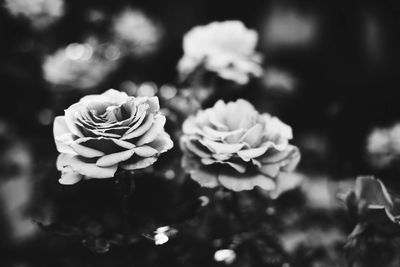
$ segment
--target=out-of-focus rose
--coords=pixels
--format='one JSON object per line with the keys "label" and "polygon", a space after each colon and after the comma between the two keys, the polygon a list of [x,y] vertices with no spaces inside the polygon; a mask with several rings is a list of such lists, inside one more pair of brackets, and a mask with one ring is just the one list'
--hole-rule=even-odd
{"label": "out-of-focus rose", "polygon": [[60,184],[73,184],[79,181],[84,177],[88,179],[93,178],[111,178],[120,166],[123,170],[132,170],[144,168],[154,163],[160,154],[172,148],[173,144],[169,136],[163,128],[167,118],[159,112],[159,107],[158,97],[131,97],[124,93],[111,89],[100,95],[89,95],[84,97],[77,103],[65,110],[65,115],[56,117],[54,124],[54,136],[57,149],[60,153],[57,162],[57,167],[62,173]]}
{"label": "out-of-focus rose", "polygon": [[87,89],[92,88],[102,82],[107,75],[113,71],[118,65],[118,50],[113,55],[112,50],[113,46],[105,44],[101,45],[98,40],[91,38],[85,43],[73,43],[64,48],[60,49],[53,54],[46,57],[43,64],[44,79],[54,85],[65,86],[80,89]]}
{"label": "out-of-focus rose", "polygon": [[400,214],[400,204],[399,199],[395,198],[389,194],[385,186],[380,180],[373,177],[364,176],[357,178],[354,191],[348,193],[345,199],[347,205],[350,213],[358,217],[359,223],[350,237],[354,237],[369,227],[373,229],[378,233],[391,236],[400,234],[400,222],[399,218]]}
{"label": "out-of-focus rose", "polygon": [[115,41],[124,51],[124,53],[142,57],[154,53],[159,49],[165,35],[165,31],[161,23],[160,23],[146,14],[142,11],[138,9],[127,8],[115,17],[112,26],[112,30]]}
{"label": "out-of-focus rose", "polygon": [[183,76],[187,76],[200,66],[208,70],[216,73],[222,78],[234,81],[240,84],[246,84],[249,80],[250,75],[258,77],[262,75],[261,56],[254,51],[257,44],[258,38],[257,32],[253,30],[247,29],[243,23],[239,21],[226,21],[224,22],[214,22],[204,26],[199,26],[195,27],[184,36],[183,45],[184,54],[178,65],[178,70]]}
{"label": "out-of-focus rose", "polygon": [[292,137],[292,131],[290,127],[282,122],[277,118],[267,114],[259,114],[249,102],[241,99],[234,102],[225,103],[220,100],[211,108],[199,111],[195,116],[191,116],[183,123],[183,135],[181,139],[181,146],[184,152],[183,165],[194,180],[204,187],[215,187],[219,185],[234,191],[252,190],[256,185],[266,190],[276,190],[275,178],[279,176],[280,172],[288,172],[294,170],[300,159],[300,153],[296,146],[290,145],[289,141]]}
{"label": "out-of-focus rose", "polygon": [[32,22],[33,26],[37,28],[41,28],[45,27],[49,25],[59,18],[64,14],[64,0],[6,0],[5,5],[6,9],[14,16],[22,16],[26,18]]}
{"label": "out-of-focus rose", "polygon": [[370,134],[367,139],[366,150],[370,164],[378,168],[383,168],[388,167],[400,159],[400,123],[397,123],[390,127],[380,128],[375,128]]}

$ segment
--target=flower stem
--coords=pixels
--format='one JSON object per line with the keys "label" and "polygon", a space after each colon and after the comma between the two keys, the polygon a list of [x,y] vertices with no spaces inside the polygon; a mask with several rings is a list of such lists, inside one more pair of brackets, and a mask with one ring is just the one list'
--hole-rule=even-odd
{"label": "flower stem", "polygon": [[119,173],[116,176],[116,183],[118,184],[119,194],[121,198],[121,205],[123,225],[124,242],[126,246],[127,245],[129,244],[130,226],[129,219],[129,199],[131,194],[132,194],[134,187],[134,182],[130,173],[124,171]]}
{"label": "flower stem", "polygon": [[245,232],[249,230],[249,226],[247,222],[243,216],[240,209],[240,201],[239,196],[237,192],[231,191],[232,205],[232,210],[234,215],[241,225]]}

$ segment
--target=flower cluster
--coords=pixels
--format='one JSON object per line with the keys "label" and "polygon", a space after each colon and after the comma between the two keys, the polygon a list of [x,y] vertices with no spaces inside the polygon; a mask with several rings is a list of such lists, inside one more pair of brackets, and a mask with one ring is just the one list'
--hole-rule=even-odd
{"label": "flower cluster", "polygon": [[191,177],[201,185],[207,187],[215,187],[220,184],[229,189],[235,191],[250,190],[257,186],[267,190],[274,190],[276,186],[275,179],[281,172],[290,172],[295,168],[300,159],[300,153],[296,146],[290,145],[289,141],[292,137],[292,131],[290,127],[271,115],[258,113],[250,103],[241,99],[234,102],[226,103],[219,101],[211,108],[200,111],[194,116],[189,117],[183,124],[183,135],[181,139],[181,146],[184,152],[183,166],[190,173]]}
{"label": "flower cluster", "polygon": [[111,89],[100,95],[89,95],[82,98],[78,103],[74,104],[67,109],[64,116],[56,117],[54,124],[54,134],[57,150],[61,153],[58,159],[57,168],[63,172],[59,183],[68,184],[73,184],[79,181],[84,177],[88,179],[93,178],[108,178],[113,177],[119,167],[125,170],[132,170],[144,168],[154,163],[160,154],[165,152],[172,148],[173,144],[169,136],[163,128],[167,118],[159,112],[158,97],[131,97],[124,93]]}
{"label": "flower cluster", "polygon": [[240,84],[246,84],[249,80],[249,76],[261,76],[262,72],[260,55],[255,52],[255,48],[257,44],[258,36],[256,32],[248,29],[239,21],[227,21],[223,22],[214,22],[204,26],[199,26],[195,27],[186,34],[183,41],[183,46],[184,54],[178,65],[179,72],[185,77],[195,71],[200,66],[209,71],[217,73],[221,78],[233,81]]}

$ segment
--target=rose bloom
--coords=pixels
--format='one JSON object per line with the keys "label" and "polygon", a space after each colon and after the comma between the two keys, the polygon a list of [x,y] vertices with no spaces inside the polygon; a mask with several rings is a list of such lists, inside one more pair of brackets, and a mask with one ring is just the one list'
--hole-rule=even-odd
{"label": "rose bloom", "polygon": [[384,168],[389,167],[394,164],[399,160],[400,156],[400,123],[397,123],[389,127],[378,128],[374,128],[367,138],[366,146],[366,150],[369,162],[373,167],[380,168]]}
{"label": "rose bloom", "polygon": [[350,191],[345,198],[345,201],[350,212],[353,216],[358,218],[359,223],[355,228],[350,236],[352,238],[362,233],[368,229],[372,229],[377,233],[388,236],[398,236],[400,233],[400,225],[399,221],[400,211],[400,200],[392,195],[389,194],[384,184],[378,179],[368,176],[362,176],[357,178],[354,191]]}
{"label": "rose bloom", "polygon": [[145,56],[157,51],[165,35],[164,29],[160,23],[146,14],[142,11],[138,9],[127,8],[115,17],[113,21],[112,30],[114,39],[122,48],[126,50],[125,53],[137,56]]}
{"label": "rose bloom", "polygon": [[131,97],[124,93],[111,89],[100,95],[89,95],[84,97],[77,103],[65,110],[65,115],[56,117],[54,123],[54,136],[57,149],[60,153],[57,162],[57,169],[63,172],[59,183],[66,184],[73,184],[79,181],[84,177],[88,179],[93,178],[108,178],[113,177],[119,167],[131,171],[152,165],[157,159],[160,154],[172,148],[173,144],[170,137],[164,130],[166,119],[159,111],[158,97]]}
{"label": "rose bloom", "polygon": [[90,39],[84,43],[73,43],[64,48],[59,49],[53,54],[46,56],[42,67],[45,80],[51,84],[55,85],[80,89],[89,89],[94,87],[101,83],[107,75],[111,73],[118,65],[118,61],[115,59],[108,60],[107,55],[103,55],[98,40],[94,39]]}
{"label": "rose bloom", "polygon": [[246,84],[249,80],[250,75],[259,77],[262,73],[262,69],[260,65],[261,61],[260,55],[255,52],[258,38],[257,32],[246,28],[242,22],[238,21],[226,21],[224,22],[214,22],[204,26],[199,26],[195,27],[184,36],[183,45],[184,54],[178,65],[179,72],[185,76],[193,72],[197,67],[202,66],[208,70],[217,73],[222,79],[231,80],[239,84]]}
{"label": "rose bloom", "polygon": [[12,15],[17,16],[22,16],[26,18],[32,22],[33,26],[39,28],[43,28],[49,25],[61,17],[64,13],[64,0],[5,0],[5,7]]}
{"label": "rose bloom", "polygon": [[190,174],[192,178],[204,187],[214,187],[221,185],[226,188],[235,191],[250,190],[257,186],[267,190],[276,190],[276,178],[283,172],[290,172],[295,168],[300,159],[299,150],[288,142],[292,137],[292,129],[278,119],[267,114],[259,114],[249,102],[241,99],[234,102],[225,103],[220,100],[211,108],[199,111],[195,116],[191,116],[183,123],[183,135],[181,139],[181,146],[184,153],[183,166]]}

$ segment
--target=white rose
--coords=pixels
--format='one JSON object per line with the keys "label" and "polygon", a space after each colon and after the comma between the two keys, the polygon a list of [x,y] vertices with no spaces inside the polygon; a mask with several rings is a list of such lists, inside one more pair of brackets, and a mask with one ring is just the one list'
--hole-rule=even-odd
{"label": "white rose", "polygon": [[181,146],[184,153],[183,164],[184,168],[190,173],[191,177],[201,185],[207,187],[214,187],[221,185],[226,188],[235,191],[250,190],[257,186],[271,191],[276,189],[276,179],[281,172],[290,172],[296,167],[300,159],[300,154],[298,148],[288,143],[292,136],[292,131],[290,127],[282,122],[278,118],[265,114],[258,113],[250,103],[241,99],[234,102],[225,103],[219,100],[212,108],[200,111],[194,116],[190,116],[183,124],[183,135],[181,139]]}
{"label": "white rose", "polygon": [[158,97],[131,97],[124,93],[111,89],[100,95],[89,95],[84,97],[77,103],[65,110],[65,115],[56,117],[54,124],[54,136],[57,149],[60,153],[57,163],[57,168],[63,173],[59,183],[70,184],[78,182],[84,177],[88,179],[93,178],[112,178],[119,167],[126,170],[132,170],[144,168],[154,163],[160,154],[172,148],[173,142],[163,128],[167,118],[159,112]]}
{"label": "white rose", "polygon": [[204,26],[199,26],[195,27],[184,36],[183,45],[184,54],[178,65],[178,69],[183,75],[187,75],[194,71],[197,67],[202,65],[206,69],[216,73],[222,78],[234,81],[240,84],[246,84],[249,80],[249,76],[253,75],[258,77],[262,75],[261,56],[254,51],[257,44],[258,38],[257,32],[246,28],[242,22],[238,21],[226,21],[224,22],[214,22]]}

